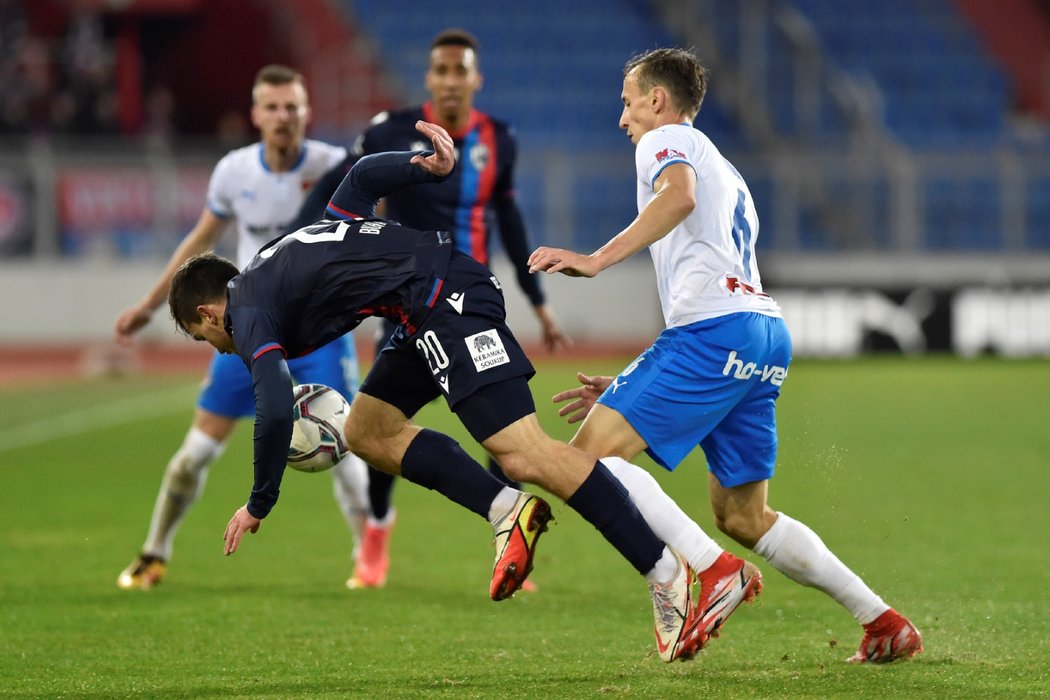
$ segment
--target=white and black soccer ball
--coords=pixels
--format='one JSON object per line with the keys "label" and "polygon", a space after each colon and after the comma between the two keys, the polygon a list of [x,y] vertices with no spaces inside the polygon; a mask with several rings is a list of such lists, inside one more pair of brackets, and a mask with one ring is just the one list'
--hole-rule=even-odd
{"label": "white and black soccer ball", "polygon": [[294,387],[293,429],[287,460],[288,467],[305,472],[316,472],[329,470],[350,451],[342,429],[349,412],[349,405],[342,395],[330,387],[320,384],[304,384]]}

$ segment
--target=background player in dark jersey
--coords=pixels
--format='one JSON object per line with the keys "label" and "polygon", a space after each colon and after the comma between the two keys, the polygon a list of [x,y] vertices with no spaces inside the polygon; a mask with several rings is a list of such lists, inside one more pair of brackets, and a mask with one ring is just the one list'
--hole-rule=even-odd
{"label": "background player in dark jersey", "polygon": [[293,395],[286,357],[297,357],[349,331],[370,315],[398,321],[399,329],[374,364],[353,402],[344,430],[352,450],[377,467],[437,491],[490,521],[495,531],[496,561],[489,595],[496,601],[515,593],[531,569],[535,545],[551,514],[541,498],[509,487],[481,467],[450,437],[412,424],[411,416],[441,394],[474,438],[516,478],[536,484],[563,499],[598,529],[647,580],[653,601],[658,644],[662,659],[691,658],[703,642],[695,630],[701,612],[692,604],[695,575],[686,560],[657,539],[623,487],[601,462],[545,434],[539,426],[527,381],[535,371],[506,325],[502,290],[487,268],[454,248],[447,233],[421,231],[371,217],[378,197],[399,187],[432,179],[426,173],[447,174],[452,166],[451,138],[439,127],[421,122],[417,127],[433,139],[435,155],[388,153],[363,158],[344,180],[327,209],[330,218],[269,243],[242,272],[224,259],[209,253],[190,259],[174,276],[168,301],[173,317],[184,332],[227,353],[238,353],[252,373],[256,402],[255,483],[247,504],[236,510],[225,531],[225,554],[235,553],[245,532],[255,532],[277,500],[291,434]]}
{"label": "background player in dark jersey", "polygon": [[[415,107],[377,114],[342,164],[332,169],[312,190],[289,231],[314,223],[353,164],[364,155],[392,151],[418,150],[426,147],[414,125],[420,120],[437,123],[447,130],[454,140],[458,164],[453,174],[441,183],[431,183],[393,193],[384,199],[384,216],[403,225],[422,230],[439,230],[451,233],[456,248],[488,266],[495,222],[503,247],[515,269],[518,284],[528,298],[541,325],[544,344],[550,351],[569,342],[546,302],[537,277],[529,274],[527,260],[531,248],[513,187],[518,144],[509,125],[474,108],[473,98],[484,82],[478,66],[478,41],[469,32],[454,29],[441,32],[432,41],[425,84],[432,100]],[[372,512],[365,528],[361,546],[356,550],[355,571],[346,584],[351,588],[384,586],[389,565],[388,542],[395,515],[390,505],[394,476],[371,469],[369,490]],[[396,325],[386,322],[378,340],[377,352],[385,345]],[[489,469],[512,485],[496,462],[492,461]]]}

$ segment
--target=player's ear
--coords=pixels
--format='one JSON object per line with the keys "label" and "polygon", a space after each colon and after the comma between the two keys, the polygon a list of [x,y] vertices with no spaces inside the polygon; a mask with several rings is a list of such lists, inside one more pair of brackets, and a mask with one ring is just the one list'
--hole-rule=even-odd
{"label": "player's ear", "polygon": [[650,96],[652,111],[658,114],[664,111],[669,105],[668,101],[669,97],[665,89],[660,86],[655,86],[652,91]]}
{"label": "player's ear", "polygon": [[218,320],[215,307],[211,304],[201,304],[196,307],[196,310],[199,315],[202,322],[212,325],[216,325]]}

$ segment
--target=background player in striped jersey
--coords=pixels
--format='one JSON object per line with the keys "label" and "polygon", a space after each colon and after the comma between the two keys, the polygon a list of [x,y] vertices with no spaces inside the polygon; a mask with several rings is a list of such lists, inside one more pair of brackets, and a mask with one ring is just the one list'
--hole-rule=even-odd
{"label": "background player in striped jersey", "polygon": [[773,476],[777,450],[775,405],[791,359],[791,341],[778,304],[763,292],[754,247],[760,229],[751,196],[741,175],[693,123],[707,88],[707,72],[690,51],[660,48],[629,60],[624,70],[620,124],[636,147],[638,217],[590,256],[558,248],[538,248],[530,257],[531,270],[591,277],[647,247],[653,258],[666,328],[651,346],[615,378],[578,375],[584,387],[557,394],[555,401],[574,400],[559,412],[575,421],[587,416],[572,443],[604,461],[619,477],[654,530],[701,572],[702,600],[711,600],[714,582],[749,571],[724,562],[706,542],[682,543],[674,533],[691,532],[688,521],[646,472],[626,462],[643,450],[670,471],[699,443],[708,461],[710,499],[718,528],[795,581],[822,590],[845,607],[865,629],[860,647],[850,662],[887,662],[922,651],[921,635],[911,623],[885,603],[804,524],[771,509],[767,501],[769,479]]}
{"label": "background player in striped jersey", "polygon": [[[345,157],[346,149],[303,137],[311,115],[303,76],[289,67],[273,65],[260,69],[252,89],[251,120],[260,133],[260,142],[230,152],[217,163],[209,183],[207,202],[197,222],[172,255],[163,273],[141,302],[122,313],[115,323],[115,338],[126,344],[151,318],[156,308],[166,301],[172,274],[187,258],[213,248],[232,219],[237,225],[236,263],[242,268],[264,244],[281,234],[302,203],[305,191],[320,177]],[[252,380],[239,358],[214,354],[188,434],[167,465],[146,539],[139,554],[118,577],[118,586],[125,589],[149,589],[165,576],[179,523],[203,490],[208,467],[221,453],[239,418],[254,415]],[[347,335],[290,365],[296,381],[327,384],[351,400],[357,384],[357,361],[352,336]],[[367,511],[367,475],[364,463],[351,455],[333,470],[336,497],[357,544]]]}
{"label": "background player in striped jersey", "polygon": [[[361,156],[375,153],[423,149],[427,145],[414,126],[420,120],[439,124],[452,136],[457,154],[457,167],[447,180],[395,192],[385,198],[383,215],[404,225],[423,230],[433,229],[451,232],[456,248],[488,266],[493,236],[493,218],[505,252],[514,267],[518,284],[529,299],[541,327],[543,342],[550,351],[569,342],[546,301],[537,277],[529,275],[527,261],[530,248],[524,223],[513,189],[518,144],[509,125],[475,108],[474,97],[484,81],[478,65],[478,43],[473,34],[455,29],[440,32],[432,41],[425,85],[432,98],[420,106],[379,113],[355,144],[346,160],[322,179],[312,191],[289,231],[315,223],[346,173]],[[390,505],[394,476],[371,469],[369,490],[372,510],[355,565],[354,575],[346,582],[350,588],[383,586],[390,561],[386,549],[395,514]],[[387,342],[396,326],[387,320],[377,343],[377,354]],[[489,469],[511,484],[492,459]],[[530,580],[525,590],[534,588]]]}

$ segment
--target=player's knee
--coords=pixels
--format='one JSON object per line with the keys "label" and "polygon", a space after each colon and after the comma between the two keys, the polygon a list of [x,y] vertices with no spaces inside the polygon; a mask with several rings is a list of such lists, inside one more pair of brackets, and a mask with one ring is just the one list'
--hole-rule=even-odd
{"label": "player's knee", "polygon": [[195,451],[183,445],[175,454],[169,462],[166,469],[165,480],[167,489],[175,494],[189,496],[196,494],[205,472],[213,459],[214,452]]}
{"label": "player's knee", "polygon": [[527,455],[520,453],[501,454],[497,459],[499,465],[505,476],[514,481],[521,482],[536,483],[537,474],[533,462]]}
{"label": "player's knee", "polygon": [[392,455],[395,450],[396,439],[366,421],[355,420],[352,413],[344,427],[344,432],[351,452],[365,462],[385,471],[390,471],[390,466],[392,462],[396,465],[396,460]]}
{"label": "player's knee", "polygon": [[764,532],[764,522],[760,514],[754,514],[743,511],[729,511],[721,514],[715,513],[715,523],[719,530],[737,542],[749,548],[753,547],[761,537]]}

